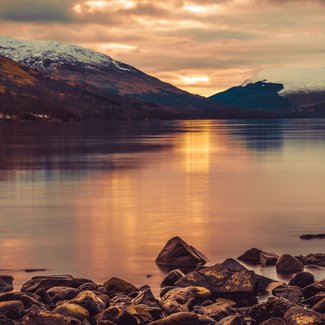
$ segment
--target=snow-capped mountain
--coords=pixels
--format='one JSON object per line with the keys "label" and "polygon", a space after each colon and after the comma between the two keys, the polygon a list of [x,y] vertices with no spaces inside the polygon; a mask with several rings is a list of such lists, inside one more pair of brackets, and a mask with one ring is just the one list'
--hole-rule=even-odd
{"label": "snow-capped mountain", "polygon": [[238,86],[234,87],[210,97],[209,100],[215,103],[225,104],[248,110],[261,111],[278,116],[302,116],[306,117],[313,116],[325,116],[325,67],[315,68],[300,68],[283,68],[269,69],[258,73]]}

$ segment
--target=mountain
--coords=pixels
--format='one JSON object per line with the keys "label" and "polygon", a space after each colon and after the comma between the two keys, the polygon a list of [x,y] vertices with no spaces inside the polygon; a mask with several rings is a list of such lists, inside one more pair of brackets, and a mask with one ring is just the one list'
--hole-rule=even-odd
{"label": "mountain", "polygon": [[211,103],[203,97],[191,94],[162,81],[143,72],[129,65],[113,59],[107,55],[77,46],[51,41],[29,41],[16,39],[8,37],[0,37],[0,54],[28,67],[47,75],[56,80],[62,80],[70,85],[82,88],[87,87],[91,87],[93,91],[103,94],[113,94],[125,97],[137,98],[142,101],[155,104],[165,109],[168,109],[185,116],[200,117],[216,114],[218,110],[218,105]]}
{"label": "mountain", "polygon": [[225,104],[247,110],[259,112],[264,112],[274,116],[293,117],[320,117],[325,116],[325,68],[279,68],[265,70],[248,79],[240,85],[229,89],[225,91],[212,96],[208,99],[212,102],[220,104]]}
{"label": "mountain", "polygon": [[80,119],[84,120],[91,119],[129,119],[162,118],[178,118],[179,114],[171,110],[159,107],[158,105],[134,98],[128,98],[115,94],[101,93],[90,85],[79,86],[70,84],[64,81],[51,78],[43,73],[32,69],[5,57],[0,56],[0,119],[8,115],[12,118],[23,119],[45,119],[76,120]]}

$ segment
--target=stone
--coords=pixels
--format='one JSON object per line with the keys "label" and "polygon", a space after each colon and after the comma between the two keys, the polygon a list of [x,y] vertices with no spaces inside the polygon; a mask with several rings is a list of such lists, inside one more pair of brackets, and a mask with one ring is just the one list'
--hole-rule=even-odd
{"label": "stone", "polygon": [[6,292],[8,293],[4,293],[0,294],[0,301],[8,301],[17,300],[21,301],[24,305],[25,309],[27,309],[34,305],[41,305],[40,298],[38,295],[31,293],[11,292]]}
{"label": "stone", "polygon": [[303,289],[303,295],[306,299],[311,297],[321,292],[325,292],[325,278],[324,280],[315,282],[313,284],[309,285],[304,288]]}
{"label": "stone", "polygon": [[252,297],[256,298],[257,288],[257,284],[258,278],[255,272],[249,270],[234,259],[227,259],[223,262],[213,266],[204,268],[198,271],[190,272],[175,284],[181,287],[194,286],[204,287],[210,290],[212,294],[218,297],[223,297],[232,299],[237,302],[236,298],[246,298],[251,299]]}
{"label": "stone", "polygon": [[304,234],[300,236],[300,239],[306,240],[317,239],[325,239],[325,234]]}
{"label": "stone", "polygon": [[71,303],[77,304],[86,308],[90,314],[91,315],[97,314],[98,313],[102,311],[106,308],[106,305],[94,292],[87,290],[79,293],[74,299],[70,300],[70,304]]}
{"label": "stone", "polygon": [[174,286],[177,281],[184,277],[185,277],[185,275],[181,270],[177,269],[176,269],[169,272],[161,283],[160,287],[162,288],[168,286]]}
{"label": "stone", "polygon": [[0,315],[0,325],[15,325],[13,321],[7,318],[5,315],[1,314]]}
{"label": "stone", "polygon": [[296,305],[285,299],[281,298],[272,298],[267,301],[256,305],[250,308],[249,312],[249,316],[259,323],[261,323],[273,317],[282,318],[290,308],[295,307]]}
{"label": "stone", "polygon": [[292,302],[293,303],[298,304],[302,299],[303,295],[301,287],[295,286],[282,285],[275,288],[272,293],[273,293],[273,295],[277,297],[286,299]]}
{"label": "stone", "polygon": [[107,290],[102,286],[95,283],[84,283],[86,284],[82,284],[78,289],[81,291],[89,290],[92,291],[96,291],[105,294],[107,294]]}
{"label": "stone", "polygon": [[206,306],[201,306],[195,309],[195,312],[199,314],[205,315],[210,317],[217,321],[219,321],[225,317],[233,315],[237,313],[231,306],[225,303],[213,303],[213,304]]}
{"label": "stone", "polygon": [[13,290],[13,282],[14,278],[11,276],[7,275],[0,275],[0,293],[4,292],[8,292]]}
{"label": "stone", "polygon": [[272,283],[278,283],[277,281],[264,276],[262,276],[258,274],[256,274],[257,278],[257,293],[260,295],[262,295],[270,292],[267,290],[269,289]]}
{"label": "stone", "polygon": [[315,282],[314,276],[311,273],[307,272],[299,272],[293,276],[289,282],[289,285],[294,286],[298,286],[301,288],[303,288]]}
{"label": "stone", "polygon": [[187,243],[179,237],[174,237],[168,241],[156,259],[156,263],[163,265],[185,267],[189,267],[206,264],[207,260],[206,256],[195,248]]}
{"label": "stone", "polygon": [[4,315],[8,318],[14,320],[21,318],[25,312],[25,308],[23,303],[21,301],[17,300],[12,300],[14,301],[10,301],[0,302],[0,313]]}
{"label": "stone", "polygon": [[250,264],[256,265],[260,263],[260,258],[261,254],[263,251],[259,249],[255,248],[252,248],[248,250],[240,256],[237,259],[243,262]]}
{"label": "stone", "polygon": [[263,266],[270,266],[276,265],[279,258],[279,255],[273,252],[262,252],[260,256],[260,264]]}
{"label": "stone", "polygon": [[301,256],[297,256],[297,260],[298,259],[305,265],[317,265],[323,267],[325,267],[325,254],[321,253],[318,253],[314,254],[309,254],[305,256],[299,255]]}
{"label": "stone", "polygon": [[285,274],[290,274],[297,273],[303,271],[304,266],[303,265],[298,259],[289,254],[283,254],[278,260],[276,265],[276,269],[278,273]]}
{"label": "stone", "polygon": [[60,305],[53,310],[53,314],[54,313],[70,317],[83,321],[86,319],[88,320],[90,319],[90,315],[87,309],[84,307],[80,305],[72,303],[65,303],[61,305]]}
{"label": "stone", "polygon": [[324,298],[325,298],[325,292],[320,292],[315,295],[309,298],[302,300],[302,304],[307,305],[305,306],[311,307],[318,303],[320,301]]}
{"label": "stone", "polygon": [[68,287],[53,287],[49,289],[48,288],[47,293],[51,299],[52,302],[55,303],[62,300],[69,300],[73,298],[78,295],[79,291],[80,293],[79,289]]}
{"label": "stone", "polygon": [[260,324],[263,325],[289,325],[289,323],[282,318],[273,317],[267,320]]}
{"label": "stone", "polygon": [[52,301],[50,297],[47,293],[47,290],[43,289],[45,288],[41,288],[39,289],[34,293],[40,297],[42,302],[46,304],[50,304]]}
{"label": "stone", "polygon": [[303,324],[318,325],[324,325],[325,323],[325,317],[318,313],[308,309],[306,309],[302,307],[294,307],[289,310],[285,313],[284,319],[288,321],[291,325],[299,325]]}
{"label": "stone", "polygon": [[161,298],[160,304],[165,313],[168,315],[179,312],[190,312],[195,303],[201,300],[202,301],[208,298],[211,294],[209,290],[205,288],[199,287],[195,287],[192,286],[184,288],[176,288],[169,291]]}
{"label": "stone", "polygon": [[201,325],[217,325],[217,322],[212,318],[208,316],[202,315],[198,315],[199,317],[198,323],[196,324]]}
{"label": "stone", "polygon": [[312,308],[312,310],[317,312],[320,313],[325,314],[325,296],[324,298],[315,304]]}
{"label": "stone", "polygon": [[79,278],[75,278],[70,275],[59,275],[57,276],[40,276],[34,277],[30,280],[23,284],[22,288],[21,289],[22,292],[35,292],[41,288],[47,290],[53,287],[58,287],[58,286],[78,288],[81,285],[85,283],[94,282],[88,279]]}
{"label": "stone", "polygon": [[197,314],[190,312],[180,312],[169,316],[153,322],[149,323],[149,325],[198,325],[199,317]]}
{"label": "stone", "polygon": [[137,292],[140,290],[137,288],[132,284],[126,281],[119,278],[113,277],[112,278],[106,281],[103,285],[103,286],[107,291],[107,293],[109,296],[120,293],[128,295],[132,293],[133,292]]}
{"label": "stone", "polygon": [[239,315],[231,315],[233,316],[229,316],[222,319],[220,321],[218,324],[219,325],[242,325],[246,324],[244,320],[243,316]]}

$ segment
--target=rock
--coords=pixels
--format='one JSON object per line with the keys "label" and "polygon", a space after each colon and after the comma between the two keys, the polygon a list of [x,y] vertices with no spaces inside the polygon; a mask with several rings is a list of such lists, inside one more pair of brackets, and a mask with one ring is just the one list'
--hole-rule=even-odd
{"label": "rock", "polygon": [[311,273],[307,272],[299,272],[293,276],[289,283],[289,285],[294,286],[298,286],[301,288],[303,288],[315,282],[314,276]]}
{"label": "rock", "polygon": [[200,270],[188,273],[185,277],[179,280],[176,284],[181,287],[191,286],[197,286],[204,287],[210,290],[212,294],[218,297],[223,297],[232,299],[237,302],[237,298],[244,298],[251,299],[252,297],[256,298],[258,276],[254,272],[247,269],[234,259],[228,259],[223,262],[210,267],[207,267]]}
{"label": "rock", "polygon": [[13,321],[7,318],[5,315],[1,314],[0,315],[0,325],[15,325]]}
{"label": "rock", "polygon": [[102,286],[95,283],[84,283],[86,284],[82,284],[78,289],[81,291],[89,290],[92,291],[96,291],[105,294],[107,294],[107,290]]}
{"label": "rock", "polygon": [[205,288],[199,287],[195,287],[192,286],[184,288],[176,288],[169,291],[161,298],[160,304],[165,313],[168,315],[179,312],[189,312],[196,302],[207,299],[211,294],[209,290]]}
{"label": "rock", "polygon": [[24,304],[21,301],[17,300],[12,300],[14,301],[10,301],[0,302],[0,313],[4,315],[8,318],[14,320],[21,318],[25,312]]}
{"label": "rock", "polygon": [[173,266],[188,267],[205,264],[207,262],[207,258],[202,253],[192,246],[189,245],[179,237],[174,237],[168,241],[156,259],[156,263],[159,264]]}
{"label": "rock", "polygon": [[299,255],[301,256],[297,256],[297,260],[298,259],[305,265],[317,265],[323,267],[325,267],[325,254],[321,253],[318,253],[314,254],[309,254],[305,256]]}
{"label": "rock", "polygon": [[70,304],[71,303],[77,304],[86,308],[91,315],[94,315],[102,311],[106,308],[106,304],[93,292],[88,290],[79,293],[74,299],[70,300]]}
{"label": "rock", "polygon": [[226,304],[215,303],[207,306],[199,306],[201,307],[195,309],[195,312],[199,314],[205,315],[210,317],[217,321],[219,321],[224,318],[228,316],[235,315],[237,312],[230,305]]}
{"label": "rock", "polygon": [[80,305],[72,303],[65,303],[53,309],[53,313],[54,313],[70,317],[75,318],[81,321],[85,320],[85,319],[89,320],[90,319],[90,315],[87,309],[84,307]]}
{"label": "rock", "polygon": [[52,301],[50,297],[47,293],[47,290],[43,289],[45,288],[41,288],[39,289],[34,293],[40,297],[42,302],[46,304],[50,304]]}
{"label": "rock", "polygon": [[42,309],[36,308],[31,308],[28,312],[23,318],[21,322],[21,325],[84,325],[80,320],[62,315],[60,314],[53,313],[47,310]]}
{"label": "rock", "polygon": [[325,314],[325,297],[317,303],[312,307],[312,310],[317,312],[320,313]]}
{"label": "rock", "polygon": [[13,290],[13,282],[14,278],[11,276],[7,275],[0,275],[0,293],[4,292],[8,292]]}
{"label": "rock", "polygon": [[239,260],[246,263],[256,265],[260,263],[260,258],[261,254],[263,251],[259,249],[255,248],[252,248],[246,251],[246,252],[237,258]]}
{"label": "rock", "polygon": [[297,273],[303,271],[303,264],[296,258],[291,255],[287,254],[283,254],[279,259],[276,265],[276,269],[278,273],[285,274],[290,274]]}
{"label": "rock", "polygon": [[306,240],[317,239],[325,239],[325,234],[304,234],[300,236],[300,239]]}
{"label": "rock", "polygon": [[41,288],[47,290],[53,287],[58,287],[58,286],[78,288],[81,285],[85,283],[94,282],[88,279],[76,278],[74,278],[70,275],[64,275],[62,276],[40,276],[34,277],[23,285],[21,289],[22,292],[35,292]]}
{"label": "rock", "polygon": [[275,288],[272,293],[273,293],[273,295],[277,297],[286,299],[292,302],[293,303],[298,304],[302,299],[303,295],[302,290],[300,287],[296,286],[291,286],[283,285]]}
{"label": "rock", "polygon": [[239,315],[233,315],[224,318],[217,324],[222,325],[244,325],[245,323],[243,316]]}
{"label": "rock", "polygon": [[162,319],[153,322],[148,325],[198,325],[199,317],[197,314],[189,312],[179,312]]}
{"label": "rock", "polygon": [[267,291],[272,283],[278,283],[277,281],[258,274],[257,275],[257,293],[260,295],[262,295],[266,293],[269,293],[269,291]]}
{"label": "rock", "polygon": [[318,303],[320,301],[324,298],[325,298],[325,292],[319,292],[319,293],[307,299],[302,300],[302,304],[307,305],[305,306],[311,307]]}
{"label": "rock", "polygon": [[69,300],[73,298],[78,295],[79,291],[80,293],[79,289],[68,287],[53,287],[49,289],[48,288],[47,293],[51,299],[52,302],[55,303],[62,300]]}
{"label": "rock", "polygon": [[282,318],[279,318],[273,317],[263,322],[261,325],[289,325],[289,323]]}
{"label": "rock", "polygon": [[217,322],[212,318],[208,316],[202,315],[198,315],[199,317],[198,323],[196,324],[201,325],[217,325]]}
{"label": "rock", "polygon": [[234,301],[229,299],[221,298],[217,298],[215,302],[221,304],[227,304],[232,307],[236,307],[237,305],[238,304]]}
{"label": "rock", "polygon": [[303,294],[305,298],[309,298],[321,292],[325,292],[325,278],[324,280],[315,282],[313,284],[309,285],[304,288],[303,289]]}
{"label": "rock", "polygon": [[250,317],[254,319],[259,324],[273,317],[279,318],[283,318],[283,317],[289,309],[296,306],[296,305],[285,299],[281,298],[273,298],[271,299],[270,299],[266,302],[256,305],[252,307],[251,308],[249,312]]}
{"label": "rock", "polygon": [[267,292],[265,293],[272,294],[274,290],[274,289],[278,288],[277,287],[285,285],[285,283],[276,281],[275,282],[271,282],[267,287],[265,291]]}
{"label": "rock", "polygon": [[276,265],[279,258],[279,255],[275,253],[271,252],[262,252],[260,256],[260,264],[263,266]]}
{"label": "rock", "polygon": [[128,295],[132,293],[133,292],[137,292],[140,290],[130,283],[124,280],[114,277],[113,277],[107,281],[103,284],[103,287],[107,290],[107,294],[110,296],[115,294],[120,293]]}
{"label": "rock", "polygon": [[321,325],[325,324],[325,317],[324,317],[320,314],[311,310],[303,308],[304,307],[293,307],[285,314],[284,319],[288,321],[291,325],[299,325],[304,324],[317,325],[317,324]]}
{"label": "rock", "polygon": [[17,300],[21,301],[24,305],[25,309],[27,309],[34,305],[41,305],[40,298],[38,295],[31,293],[11,292],[6,292],[8,293],[4,293],[0,294],[0,301],[8,301]]}
{"label": "rock", "polygon": [[161,283],[160,287],[162,288],[168,286],[174,286],[177,281],[184,277],[185,277],[185,275],[181,270],[177,269],[170,271]]}

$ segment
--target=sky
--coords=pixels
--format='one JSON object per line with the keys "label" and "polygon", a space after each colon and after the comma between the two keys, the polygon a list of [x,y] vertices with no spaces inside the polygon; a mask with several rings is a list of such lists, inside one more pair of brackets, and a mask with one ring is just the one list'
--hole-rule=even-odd
{"label": "sky", "polygon": [[150,74],[190,92],[207,96],[239,84],[254,74],[266,68],[296,66],[325,66],[325,0],[141,0],[0,0],[0,34],[27,39],[55,40],[78,45],[100,51],[116,59],[132,65]]}

